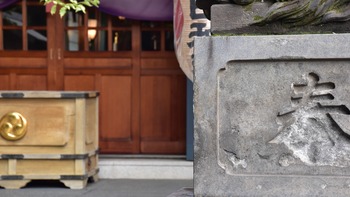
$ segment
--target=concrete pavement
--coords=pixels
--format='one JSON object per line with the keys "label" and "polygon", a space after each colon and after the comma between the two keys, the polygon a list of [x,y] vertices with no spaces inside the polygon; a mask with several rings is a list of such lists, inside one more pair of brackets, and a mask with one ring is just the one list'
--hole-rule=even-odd
{"label": "concrete pavement", "polygon": [[165,197],[185,187],[189,188],[193,188],[193,180],[142,180],[120,179],[102,179],[95,183],[89,183],[85,189],[79,190],[72,190],[65,187],[64,185],[57,181],[32,181],[24,188],[16,190],[12,190],[0,189],[0,197],[81,197],[79,196],[88,197]]}

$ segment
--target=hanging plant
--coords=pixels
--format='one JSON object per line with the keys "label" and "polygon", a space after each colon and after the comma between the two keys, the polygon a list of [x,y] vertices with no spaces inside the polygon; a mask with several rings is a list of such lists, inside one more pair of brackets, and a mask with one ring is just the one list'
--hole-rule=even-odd
{"label": "hanging plant", "polygon": [[55,14],[57,10],[58,9],[59,9],[59,13],[62,18],[65,14],[66,14],[67,10],[73,10],[77,12],[81,12],[80,11],[84,13],[86,12],[86,7],[91,7],[93,6],[98,7],[100,2],[100,0],[85,0],[81,1],[75,0],[69,0],[69,2],[65,2],[64,0],[40,0],[40,2],[44,3],[44,5],[50,4],[51,3],[53,4],[51,8],[51,14]]}

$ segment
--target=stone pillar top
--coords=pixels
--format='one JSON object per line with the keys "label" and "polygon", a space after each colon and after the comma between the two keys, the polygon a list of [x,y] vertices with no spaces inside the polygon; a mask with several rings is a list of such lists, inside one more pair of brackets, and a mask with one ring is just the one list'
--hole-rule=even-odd
{"label": "stone pillar top", "polygon": [[331,0],[303,0],[305,1],[297,0],[280,1],[272,0],[263,0],[259,1],[245,0],[197,0],[196,3],[199,8],[203,9],[205,14],[212,22],[212,33],[217,35],[242,34],[249,34],[253,35],[258,34],[294,34],[317,33],[350,33],[350,26],[348,21],[350,18],[350,8],[349,1]]}

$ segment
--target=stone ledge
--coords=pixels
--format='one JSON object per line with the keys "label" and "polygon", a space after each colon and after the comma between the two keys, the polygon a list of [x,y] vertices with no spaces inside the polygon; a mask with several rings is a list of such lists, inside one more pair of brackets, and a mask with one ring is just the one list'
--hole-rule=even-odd
{"label": "stone ledge", "polygon": [[189,180],[193,179],[193,162],[182,159],[155,159],[135,158],[131,159],[119,158],[102,158],[99,162],[99,169],[100,167],[99,177],[103,179],[157,179],[162,180],[166,179],[185,180]]}

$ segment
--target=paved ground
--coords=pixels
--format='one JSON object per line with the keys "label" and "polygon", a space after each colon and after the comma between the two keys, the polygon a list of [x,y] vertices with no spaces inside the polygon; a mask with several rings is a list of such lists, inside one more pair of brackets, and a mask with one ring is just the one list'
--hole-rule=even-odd
{"label": "paved ground", "polygon": [[71,190],[65,187],[64,185],[57,181],[45,181],[47,182],[34,181],[30,183],[25,187],[21,189],[17,190],[12,190],[0,189],[0,197],[76,197],[80,196],[89,197],[165,197],[185,187],[189,188],[193,188],[193,180],[124,180],[102,179],[95,183],[89,183],[86,189],[78,190]]}

